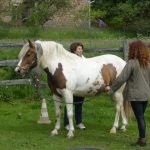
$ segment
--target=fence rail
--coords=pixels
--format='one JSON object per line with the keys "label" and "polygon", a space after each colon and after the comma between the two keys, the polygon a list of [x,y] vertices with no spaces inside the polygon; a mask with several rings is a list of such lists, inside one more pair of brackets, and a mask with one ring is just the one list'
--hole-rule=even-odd
{"label": "fence rail", "polygon": [[0,46],[0,48],[20,48],[24,45],[20,44],[8,43],[7,43],[1,43]]}
{"label": "fence rail", "polygon": [[30,79],[18,79],[14,80],[6,80],[0,81],[0,85],[23,85],[32,84],[32,80]]}
{"label": "fence rail", "polygon": [[92,52],[96,53],[99,52],[97,53],[106,52],[120,52],[124,49],[122,48],[101,48],[97,49],[85,49],[84,52],[91,53],[91,52],[94,53]]}
{"label": "fence rail", "polygon": [[4,61],[0,61],[0,67],[11,66],[16,66],[18,62],[18,60],[2,60]]}

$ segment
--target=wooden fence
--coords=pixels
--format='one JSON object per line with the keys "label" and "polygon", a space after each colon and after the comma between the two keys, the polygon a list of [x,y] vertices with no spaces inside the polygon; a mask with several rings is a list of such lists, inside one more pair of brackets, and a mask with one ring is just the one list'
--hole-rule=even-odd
{"label": "wooden fence", "polygon": [[[105,52],[103,53],[116,52],[123,52],[123,56],[125,61],[129,60],[128,59],[129,41],[128,43],[128,41],[124,41],[123,44],[124,45],[120,48],[105,48],[101,49],[103,48],[97,49],[85,49],[84,52],[87,53],[96,53],[94,52],[98,53]],[[17,85],[28,84],[32,84],[32,79],[19,79],[15,80],[8,80],[0,81],[0,85]],[[2,60],[4,61],[0,61],[0,67],[15,66],[17,65],[18,61],[19,60]],[[0,44],[0,48],[20,48],[24,45],[20,44]],[[45,83],[42,83],[43,86],[41,87],[45,87]],[[149,43],[145,43],[149,46],[150,48],[150,44]],[[37,91],[39,91],[38,88]]]}

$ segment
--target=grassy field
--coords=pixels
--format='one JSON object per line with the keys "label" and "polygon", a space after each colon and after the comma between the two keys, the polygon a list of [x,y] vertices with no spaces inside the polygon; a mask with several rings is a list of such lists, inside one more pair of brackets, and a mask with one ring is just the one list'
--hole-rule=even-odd
{"label": "grassy field", "polygon": [[135,33],[131,33],[119,30],[111,30],[107,29],[107,30],[104,29],[102,30],[98,28],[91,28],[90,30],[85,28],[73,28],[75,29],[69,28],[45,28],[47,29],[39,28],[11,28],[5,27],[1,28],[0,26],[0,43],[23,43],[25,40],[30,39],[35,40],[39,39],[44,40],[49,40],[56,41],[61,43],[67,48],[69,47],[70,43],[77,41],[82,41],[86,48],[102,48],[109,47],[111,48],[118,47],[122,46],[122,42],[125,40],[135,39],[138,38],[143,39],[148,41],[149,37],[145,37],[141,34]]}
{"label": "grassy field", "polygon": [[[71,139],[67,139],[66,136],[67,132],[64,128],[63,124],[63,118],[61,122],[62,128],[58,136],[52,137],[49,135],[50,131],[54,128],[55,119],[54,112],[54,106],[52,100],[47,100],[49,116],[51,123],[50,125],[41,125],[37,124],[40,114],[40,110],[41,104],[39,101],[25,100],[19,100],[11,101],[8,103],[0,102],[0,149],[5,150],[11,150],[9,149],[18,150],[71,150],[71,148],[80,147],[92,147],[103,148],[107,150],[115,150],[119,149],[124,150],[134,150],[138,149],[131,146],[130,147],[130,143],[135,140],[138,136],[137,128],[135,120],[130,121],[127,131],[125,132],[120,131],[116,134],[109,134],[109,131],[112,126],[114,119],[114,103],[108,95],[103,94],[103,95],[94,98],[86,99],[87,100],[84,104],[84,111],[83,113],[84,119],[83,119],[86,126],[86,130],[82,130],[76,129],[75,134],[75,138]],[[150,142],[150,116],[149,118],[150,111],[150,107],[147,108],[146,114],[147,128],[147,132],[148,146],[142,149],[149,150]],[[62,118],[64,117],[62,113]]]}
{"label": "grassy field", "polygon": [[[112,30],[106,29],[101,30],[98,28],[93,28],[89,29],[85,28],[65,28],[61,27],[57,28],[51,27],[47,28],[31,27],[26,28],[24,27],[19,28],[5,27],[0,27],[0,35],[1,33],[0,39],[21,39],[32,38],[36,38],[40,37],[42,39],[51,39],[55,40],[62,39],[90,39],[88,38],[97,39],[106,39],[123,38],[132,38],[136,36],[138,35],[135,33],[126,32],[119,30]],[[108,37],[109,35],[109,38]]]}

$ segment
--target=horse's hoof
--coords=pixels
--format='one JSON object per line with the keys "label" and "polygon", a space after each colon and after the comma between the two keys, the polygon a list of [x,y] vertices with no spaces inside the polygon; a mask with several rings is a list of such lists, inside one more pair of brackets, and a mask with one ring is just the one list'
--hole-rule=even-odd
{"label": "horse's hoof", "polygon": [[69,131],[67,135],[67,137],[68,139],[72,139],[74,136],[73,131]]}
{"label": "horse's hoof", "polygon": [[55,130],[51,131],[51,136],[59,135],[58,134],[58,133],[57,129],[53,129]]}
{"label": "horse's hoof", "polygon": [[123,125],[120,129],[124,132],[126,131],[126,127],[124,126]]}
{"label": "horse's hoof", "polygon": [[69,136],[67,135],[68,140],[69,139],[73,139],[75,137],[73,136]]}
{"label": "horse's hoof", "polygon": [[116,127],[114,127],[110,130],[110,134],[116,134]]}

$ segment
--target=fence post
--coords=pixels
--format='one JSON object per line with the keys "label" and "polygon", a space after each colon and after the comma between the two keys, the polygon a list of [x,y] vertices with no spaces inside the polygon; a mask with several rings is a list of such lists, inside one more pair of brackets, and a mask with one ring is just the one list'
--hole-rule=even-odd
{"label": "fence post", "polygon": [[127,40],[123,42],[123,52],[124,60],[127,61],[128,59],[129,46],[129,42]]}

